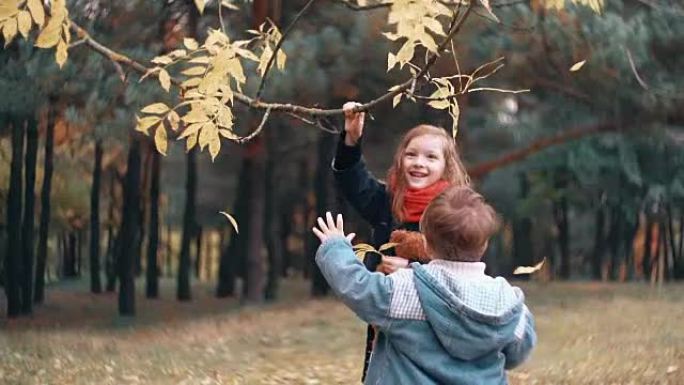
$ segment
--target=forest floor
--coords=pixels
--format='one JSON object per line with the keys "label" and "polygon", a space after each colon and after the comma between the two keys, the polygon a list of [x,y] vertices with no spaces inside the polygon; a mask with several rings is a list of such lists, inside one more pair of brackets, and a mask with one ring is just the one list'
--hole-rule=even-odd
{"label": "forest floor", "polygon": [[[285,281],[281,290],[289,296],[274,304],[240,307],[236,300],[219,300],[212,296],[212,287],[200,283],[193,287],[194,301],[184,303],[174,301],[173,280],[164,280],[162,299],[150,300],[138,297],[136,318],[118,317],[116,294],[90,295],[84,281],[61,283],[48,288],[46,303],[36,308],[33,317],[7,321],[4,315],[4,298],[0,300],[3,314],[0,318],[0,384],[358,384],[366,326],[336,299],[307,300],[308,285],[302,280]],[[528,303],[536,318],[539,343],[530,360],[509,374],[510,384],[684,384],[684,285],[670,285],[659,289],[640,284],[561,283],[522,283]]]}

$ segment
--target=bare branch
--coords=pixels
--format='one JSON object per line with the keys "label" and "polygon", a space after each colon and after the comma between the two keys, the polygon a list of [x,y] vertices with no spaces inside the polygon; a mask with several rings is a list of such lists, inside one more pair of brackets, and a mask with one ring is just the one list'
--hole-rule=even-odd
{"label": "bare branch", "polygon": [[394,4],[390,2],[386,3],[380,3],[363,6],[360,6],[347,0],[335,0],[339,3],[355,11],[361,11],[372,10],[391,7]]}
{"label": "bare branch", "polygon": [[235,142],[239,144],[243,144],[248,142],[250,141],[258,135],[263,129],[269,117],[271,112],[271,108],[267,108],[265,113],[259,125],[253,132],[246,136],[235,139]]}
{"label": "bare branch", "polygon": [[560,132],[553,136],[536,140],[526,147],[521,149],[515,150],[496,159],[479,163],[470,167],[467,167],[468,173],[472,178],[480,178],[494,170],[524,159],[549,147],[560,144],[579,139],[589,135],[603,132],[616,131],[621,127],[615,122],[602,122],[566,130]]}
{"label": "bare branch", "polygon": [[316,0],[309,0],[302,8],[287,28],[285,29],[275,47],[266,67],[257,91],[255,95],[255,99],[259,100],[266,82],[266,79],[271,68],[277,55],[278,51],[281,47],[286,38],[296,24],[307,10]]}
{"label": "bare branch", "polygon": [[642,79],[637,71],[633,58],[629,49],[625,47],[624,49],[628,58],[631,68],[638,82],[644,89],[644,90],[648,90],[649,88],[647,84]]}

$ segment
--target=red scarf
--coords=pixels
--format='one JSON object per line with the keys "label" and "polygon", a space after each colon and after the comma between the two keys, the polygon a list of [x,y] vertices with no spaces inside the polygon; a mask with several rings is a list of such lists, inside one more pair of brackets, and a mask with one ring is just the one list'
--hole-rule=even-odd
{"label": "red scarf", "polygon": [[450,184],[448,181],[440,180],[427,187],[419,189],[415,189],[407,187],[404,195],[403,210],[402,210],[404,222],[418,222],[428,204],[438,195],[447,188]]}

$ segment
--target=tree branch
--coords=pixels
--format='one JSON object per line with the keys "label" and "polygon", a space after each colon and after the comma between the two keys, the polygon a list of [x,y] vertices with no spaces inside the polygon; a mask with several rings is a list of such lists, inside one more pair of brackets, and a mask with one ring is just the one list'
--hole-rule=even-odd
{"label": "tree branch", "polygon": [[235,140],[235,142],[239,144],[243,144],[248,142],[258,135],[263,129],[265,125],[265,124],[269,117],[271,112],[271,108],[267,108],[265,113],[259,125],[253,132],[248,135]]}
{"label": "tree branch", "polygon": [[[404,82],[394,87],[394,89],[368,102],[355,107],[353,111],[357,112],[366,111],[379,104],[392,99],[396,95],[408,89],[416,79],[421,79],[435,62],[441,52],[455,35],[460,30],[475,4],[472,1],[460,19],[453,18],[448,34],[438,47],[437,52],[432,54],[421,71]],[[269,110],[273,112],[288,112],[313,116],[325,116],[340,115],[344,113],[343,109],[325,109],[306,107],[288,103],[266,103],[238,92],[234,92],[234,98],[249,107],[255,109]],[[138,62],[103,45],[92,38],[87,31],[71,21],[71,28],[79,38],[84,39],[86,45],[95,51],[115,62],[127,65],[142,74],[148,73],[150,69]],[[175,78],[171,78],[171,83],[182,88],[181,81]]]}
{"label": "tree branch", "polygon": [[589,135],[604,132],[616,131],[620,128],[616,122],[600,122],[593,124],[569,129],[547,138],[542,138],[535,141],[526,147],[516,150],[492,160],[479,163],[467,168],[469,175],[473,178],[481,178],[490,172],[513,163],[524,159],[547,148],[582,138]]}
{"label": "tree branch", "polygon": [[255,95],[255,99],[259,100],[266,82],[266,79],[271,68],[277,56],[277,52],[281,47],[286,38],[291,31],[295,25],[307,10],[316,0],[309,0],[302,8],[290,24],[282,34],[274,49],[272,54],[268,62],[263,75],[257,91]]}

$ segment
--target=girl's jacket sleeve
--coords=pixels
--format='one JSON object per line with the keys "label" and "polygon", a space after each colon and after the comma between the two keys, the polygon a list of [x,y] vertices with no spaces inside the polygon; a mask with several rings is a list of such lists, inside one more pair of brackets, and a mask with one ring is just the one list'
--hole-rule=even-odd
{"label": "girl's jacket sleeve", "polygon": [[349,241],[342,237],[335,237],[324,242],[319,248],[316,255],[316,261],[323,275],[336,295],[353,311],[364,321],[370,324],[385,328],[389,323],[389,312],[393,281],[382,273],[368,271],[356,257]]}
{"label": "girl's jacket sleeve", "polygon": [[379,182],[368,170],[362,158],[360,143],[356,146],[347,146],[344,142],[344,132],[338,143],[337,151],[332,167],[337,185],[347,200],[358,212],[364,219],[374,226],[385,220],[389,212],[389,198],[385,185]]}

